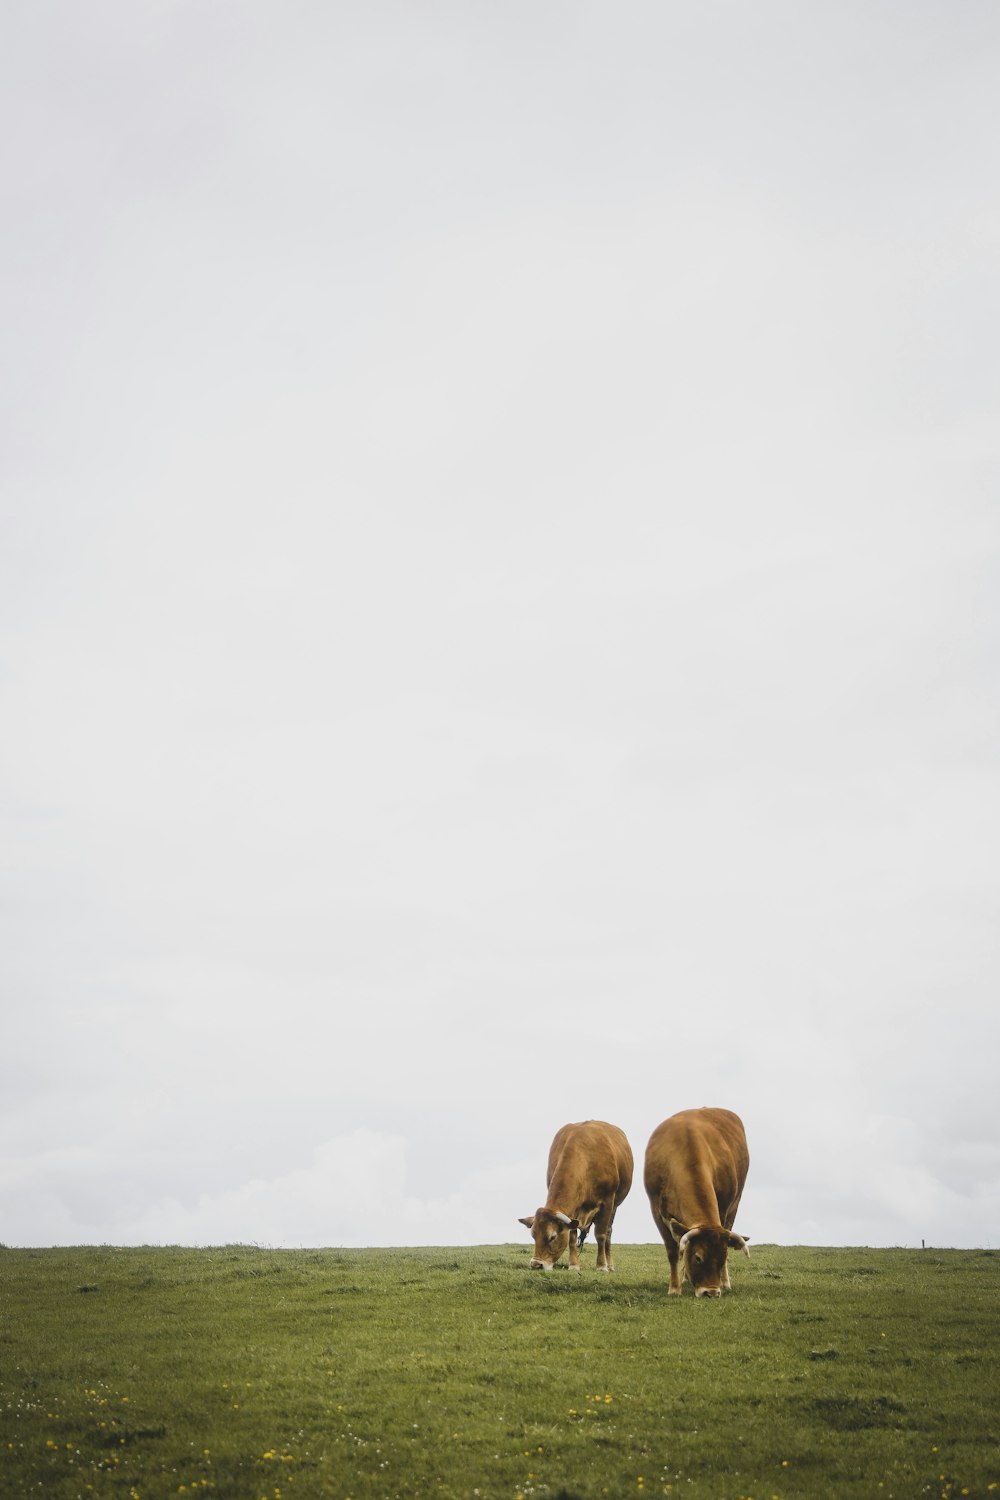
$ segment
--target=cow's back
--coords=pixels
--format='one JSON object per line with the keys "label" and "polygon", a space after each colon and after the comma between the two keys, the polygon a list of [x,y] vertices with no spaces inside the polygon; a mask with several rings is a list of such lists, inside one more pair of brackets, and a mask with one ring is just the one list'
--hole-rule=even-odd
{"label": "cow's back", "polygon": [[634,1168],[633,1155],[625,1134],[619,1127],[599,1119],[566,1124],[556,1134],[549,1152],[547,1183],[551,1186],[553,1179],[561,1175],[588,1177],[590,1185],[600,1198],[609,1192],[613,1193],[617,1202],[622,1202],[630,1189]]}
{"label": "cow's back", "polygon": [[749,1154],[741,1118],[727,1109],[707,1107],[679,1112],[662,1122],[650,1137],[645,1160],[644,1181],[651,1203],[685,1224],[702,1223],[732,1223],[749,1167]]}

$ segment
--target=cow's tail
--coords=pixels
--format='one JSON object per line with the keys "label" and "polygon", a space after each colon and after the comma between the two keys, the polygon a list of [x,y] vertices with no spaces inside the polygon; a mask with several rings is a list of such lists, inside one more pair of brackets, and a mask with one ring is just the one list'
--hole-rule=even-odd
{"label": "cow's tail", "polygon": [[579,1228],[577,1232],[577,1243],[578,1249],[583,1247],[590,1225],[588,1224],[587,1226]]}

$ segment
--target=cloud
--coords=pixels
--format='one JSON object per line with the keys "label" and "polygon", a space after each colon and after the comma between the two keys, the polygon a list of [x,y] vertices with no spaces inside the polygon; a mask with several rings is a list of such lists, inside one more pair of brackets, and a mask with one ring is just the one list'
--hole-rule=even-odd
{"label": "cloud", "polygon": [[760,1239],[782,1243],[916,1246],[923,1242],[940,1247],[996,1246],[1000,1241],[1000,1146],[994,1141],[981,1141],[973,1150],[936,1141],[924,1121],[901,1117],[857,1116],[848,1111],[843,1118],[829,1121],[829,1134],[810,1120],[805,1136],[777,1147],[764,1172],[751,1180],[740,1215],[746,1232]]}
{"label": "cloud", "polygon": [[[459,1154],[439,1160],[437,1177],[424,1192],[415,1191],[412,1144],[403,1136],[361,1127],[317,1144],[304,1165],[194,1194],[161,1195],[154,1180],[138,1191],[135,1169],[128,1161],[113,1163],[89,1147],[56,1149],[0,1166],[0,1207],[9,1244],[93,1243],[214,1245],[243,1242],[282,1247],[519,1243],[523,1237],[515,1220],[544,1200],[544,1148],[524,1159],[471,1168]],[[810,1118],[786,1102],[787,1128],[779,1128],[763,1109],[748,1117],[752,1164],[738,1225],[758,1243],[971,1246],[1000,1242],[1000,1147],[992,1140],[954,1146],[935,1144],[925,1125],[904,1117],[872,1117],[851,1112]],[[632,1193],[619,1210],[615,1227],[618,1244],[655,1242],[656,1235],[641,1181],[645,1134],[632,1131],[637,1167]]]}
{"label": "cloud", "polygon": [[348,1245],[390,1243],[405,1220],[406,1141],[400,1137],[363,1129],[322,1143],[314,1149],[309,1163],[272,1178],[256,1178],[216,1194],[201,1193],[193,1203],[168,1199],[157,1203],[123,1230],[127,1242],[161,1243],[175,1238],[185,1243],[210,1244],[249,1241],[281,1246]]}
{"label": "cloud", "polygon": [[87,1148],[49,1152],[8,1164],[0,1171],[0,1212],[15,1243],[70,1244],[106,1241],[114,1243],[211,1245],[254,1242],[279,1247],[354,1246],[401,1244],[470,1244],[507,1241],[515,1238],[515,1210],[529,1175],[523,1162],[466,1172],[452,1183],[444,1171],[439,1192],[421,1198],[408,1189],[408,1143],[402,1136],[361,1128],[322,1142],[311,1152],[308,1163],[271,1177],[256,1177],[219,1191],[166,1197],[151,1194],[147,1206],[132,1214],[123,1203],[105,1205],[101,1217],[94,1217],[93,1183],[107,1174],[110,1164]]}

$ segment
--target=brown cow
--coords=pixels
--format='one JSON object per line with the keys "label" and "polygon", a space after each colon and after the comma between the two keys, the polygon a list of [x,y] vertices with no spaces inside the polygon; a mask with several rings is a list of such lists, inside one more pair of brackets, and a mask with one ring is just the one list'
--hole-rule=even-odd
{"label": "brown cow", "polygon": [[652,1132],[646,1151],[644,1180],[655,1223],[664,1241],[670,1264],[669,1294],[681,1295],[682,1280],[677,1263],[682,1256],[684,1276],[691,1282],[697,1296],[719,1297],[723,1289],[729,1290],[728,1249],[739,1249],[750,1258],[746,1238],[731,1232],[750,1163],[743,1123],[735,1113],[718,1107],[682,1111],[665,1120]]}
{"label": "brown cow", "polygon": [[597,1270],[609,1272],[613,1269],[611,1246],[612,1225],[617,1206],[627,1196],[632,1182],[633,1156],[625,1135],[618,1127],[599,1120],[564,1125],[555,1135],[548,1157],[546,1203],[531,1216],[518,1220],[532,1232],[535,1248],[530,1268],[550,1271],[569,1246],[569,1269],[580,1272],[579,1247],[591,1223],[594,1227],[597,1247]]}

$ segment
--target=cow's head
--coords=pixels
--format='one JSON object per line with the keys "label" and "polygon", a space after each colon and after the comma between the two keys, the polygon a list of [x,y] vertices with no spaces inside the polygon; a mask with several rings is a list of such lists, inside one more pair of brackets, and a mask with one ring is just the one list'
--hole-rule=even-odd
{"label": "cow's head", "polygon": [[688,1228],[675,1219],[670,1219],[669,1226],[683,1262],[684,1274],[691,1283],[697,1296],[719,1297],[724,1286],[728,1288],[727,1261],[729,1248],[742,1250],[749,1260],[750,1254],[747,1239],[719,1225],[701,1225]]}
{"label": "cow's head", "polygon": [[533,1217],[523,1217],[519,1221],[531,1231],[534,1242],[534,1255],[530,1263],[531,1268],[551,1271],[558,1260],[565,1252],[569,1244],[570,1230],[579,1228],[579,1221],[560,1212],[540,1207]]}

